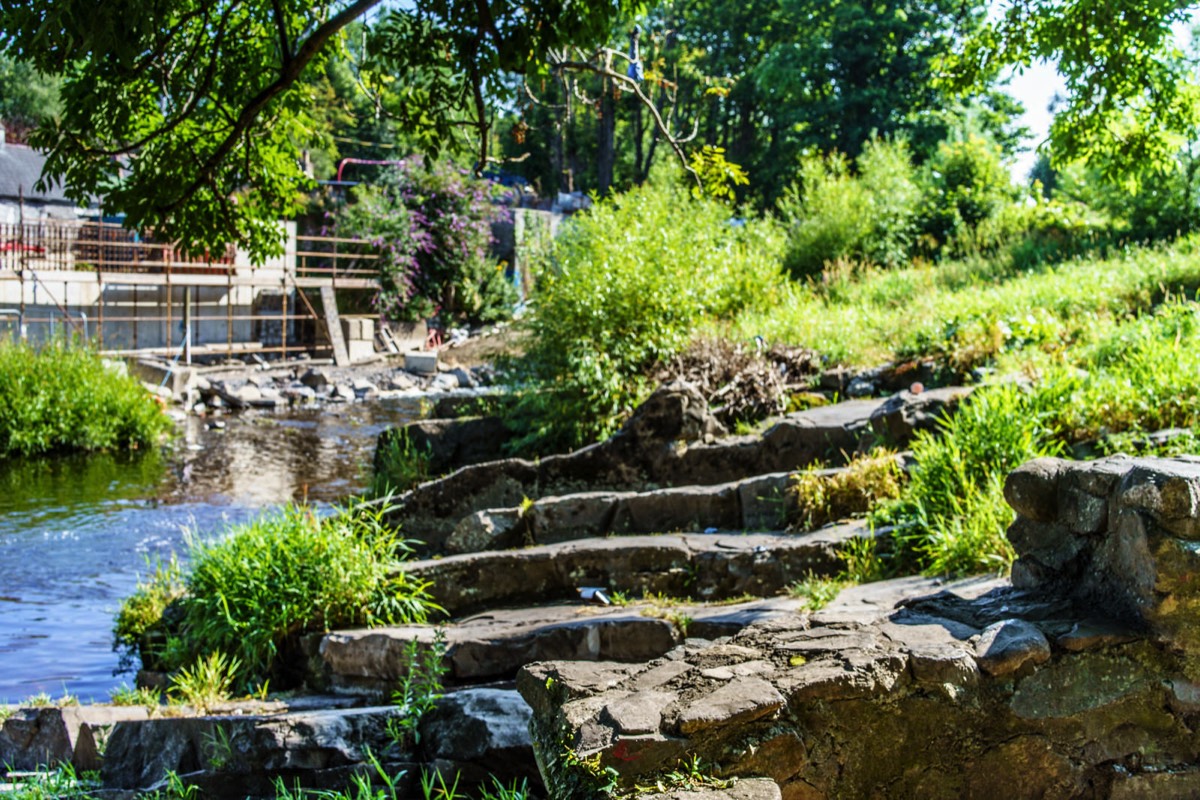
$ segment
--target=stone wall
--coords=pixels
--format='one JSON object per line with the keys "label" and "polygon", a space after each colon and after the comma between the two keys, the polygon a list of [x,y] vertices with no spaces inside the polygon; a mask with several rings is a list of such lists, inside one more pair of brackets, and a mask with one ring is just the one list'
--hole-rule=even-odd
{"label": "stone wall", "polygon": [[586,797],[609,769],[627,787],[698,755],[720,776],[770,777],[787,800],[862,797],[913,798],[1156,798],[1200,796],[1200,685],[1196,681],[1197,541],[1200,537],[1200,461],[1111,458],[1093,462],[1035,461],[1010,475],[1005,493],[1018,515],[1008,533],[1019,555],[1012,579],[972,580],[939,587],[909,579],[854,588],[819,613],[773,619],[716,642],[690,639],[661,659],[644,664],[546,662],[529,666],[518,677],[518,687],[532,707],[535,748],[552,797]]}

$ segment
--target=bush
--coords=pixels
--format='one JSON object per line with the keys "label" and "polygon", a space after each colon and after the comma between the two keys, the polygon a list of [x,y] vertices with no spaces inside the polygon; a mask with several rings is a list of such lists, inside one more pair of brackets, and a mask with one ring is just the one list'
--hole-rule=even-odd
{"label": "bush", "polygon": [[169,419],[152,396],[135,379],[108,365],[93,351],[83,347],[49,343],[37,348],[27,344],[0,340],[0,457],[35,455],[55,451],[127,448],[134,449],[156,443],[172,427]]}
{"label": "bush", "polygon": [[981,223],[993,217],[1015,198],[1010,177],[1001,160],[998,147],[978,136],[972,135],[962,141],[942,143],[927,167],[923,204],[923,231],[933,239],[937,246],[954,248],[954,241],[961,238],[967,241]]}
{"label": "bush", "polygon": [[[179,579],[166,569],[122,605],[116,631],[118,644],[161,642],[149,652],[143,647],[141,654],[146,667],[174,671],[220,652],[238,662],[237,677],[245,686],[279,676],[280,654],[295,645],[298,635],[340,627],[424,621],[435,607],[429,600],[426,583],[409,578],[399,568],[399,556],[407,546],[382,524],[383,509],[359,503],[320,518],[312,508],[290,505],[245,525],[230,528],[223,537],[209,542],[192,541],[189,550],[190,565],[182,579],[183,592],[173,591],[171,583]],[[162,604],[150,600],[181,595],[156,618],[145,612]]]}
{"label": "bush", "polygon": [[780,284],[778,268],[779,237],[770,222],[730,220],[728,209],[716,201],[696,198],[679,185],[645,186],[596,204],[589,212],[573,217],[554,247],[554,263],[539,276],[528,321],[530,337],[524,357],[515,366],[515,375],[527,390],[515,412],[522,446],[544,450],[575,446],[613,431],[644,394],[648,371],[677,353],[691,338],[701,321],[727,319],[748,308],[769,309],[777,298]]}
{"label": "bush", "polygon": [[491,225],[507,212],[492,202],[493,186],[445,162],[426,170],[415,157],[384,173],[377,185],[356,187],[353,203],[340,210],[336,224],[339,235],[370,239],[379,250],[380,282],[379,311],[385,318],[400,321],[415,321],[437,317],[441,323],[483,323],[509,318],[517,297],[515,288],[507,281],[503,267],[490,260]]}
{"label": "bush", "polygon": [[898,266],[908,260],[915,238],[920,195],[907,147],[904,143],[875,140],[867,143],[857,163],[858,175],[853,175],[844,156],[836,153],[826,158],[809,157],[802,162],[800,184],[789,189],[780,203],[780,211],[789,230],[784,266],[793,277],[801,278],[819,275],[828,263],[844,260],[856,261],[888,267]]}

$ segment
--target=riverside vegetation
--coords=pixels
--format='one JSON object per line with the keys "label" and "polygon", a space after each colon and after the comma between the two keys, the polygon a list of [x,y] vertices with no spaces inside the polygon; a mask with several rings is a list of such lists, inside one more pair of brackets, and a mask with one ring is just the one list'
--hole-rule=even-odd
{"label": "riverside vegetation", "polygon": [[0,457],[29,456],[74,450],[105,450],[145,448],[156,444],[172,426],[162,409],[135,379],[101,358],[85,346],[72,346],[56,341],[39,346],[0,339]]}
{"label": "riverside vegetation", "polygon": [[[980,387],[936,433],[918,433],[906,472],[898,470],[893,452],[878,451],[851,463],[850,475],[830,484],[810,469],[794,485],[795,516],[810,523],[854,514],[893,531],[880,545],[857,544],[845,553],[846,571],[833,582],[814,579],[793,590],[817,607],[845,584],[911,572],[958,574],[1006,571],[1014,555],[1002,532],[1009,519],[1001,491],[1004,474],[1035,456],[1140,447],[1147,433],[1165,428],[1186,429],[1162,447],[1180,453],[1198,436],[1200,306],[1191,298],[1200,284],[1200,254],[1193,238],[1147,245],[1124,244],[1120,219],[1099,220],[1089,209],[1021,197],[1010,186],[977,207],[978,193],[914,171],[900,145],[876,142],[856,174],[836,159],[807,162],[807,182],[783,199],[780,218],[736,219],[722,203],[694,196],[668,177],[604,202],[572,222],[541,269],[524,352],[503,364],[517,394],[510,418],[521,453],[546,453],[605,437],[645,397],[664,366],[699,343],[760,341],[810,347],[830,366],[930,360],[944,377],[973,380]],[[343,626],[426,620],[434,611],[424,584],[407,582],[395,568],[407,549],[399,534],[383,525],[381,506],[355,502],[326,517],[305,508],[287,508],[209,542],[195,541],[186,566],[162,564],[121,609],[115,630],[119,643],[138,650],[147,666],[176,674],[177,694],[212,697],[287,683],[285,666],[299,635]],[[948,151],[942,165],[991,157],[979,143]],[[945,174],[978,174],[995,181],[994,170],[948,169]],[[826,232],[858,213],[866,216],[848,230]],[[866,200],[901,203],[885,213]],[[871,178],[869,168],[904,174]]]}

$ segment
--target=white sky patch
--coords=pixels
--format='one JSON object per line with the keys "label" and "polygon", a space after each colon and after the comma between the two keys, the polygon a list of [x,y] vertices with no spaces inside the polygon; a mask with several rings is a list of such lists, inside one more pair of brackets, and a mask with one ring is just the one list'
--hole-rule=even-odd
{"label": "white sky patch", "polygon": [[1037,148],[1046,142],[1053,116],[1049,109],[1054,96],[1065,94],[1065,83],[1052,64],[1039,61],[1019,74],[1014,73],[1006,91],[1024,105],[1025,111],[1017,122],[1030,129],[1031,136],[1024,142],[1026,149],[1019,153],[1011,166],[1011,173],[1015,181],[1023,185],[1028,182],[1028,176],[1037,158]]}

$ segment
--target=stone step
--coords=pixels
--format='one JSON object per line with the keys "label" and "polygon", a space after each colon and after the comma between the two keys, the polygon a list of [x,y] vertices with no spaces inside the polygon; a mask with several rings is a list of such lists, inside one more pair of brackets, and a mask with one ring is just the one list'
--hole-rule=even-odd
{"label": "stone step", "polygon": [[415,641],[423,648],[432,647],[439,630],[444,637],[447,684],[475,684],[514,678],[519,668],[531,662],[550,660],[639,662],[660,657],[682,642],[684,635],[708,639],[733,635],[748,625],[782,615],[798,613],[803,601],[779,597],[726,605],[632,603],[627,606],[602,606],[577,603],[494,611],[469,617],[445,626],[415,625],[341,631],[326,634],[313,644],[316,651],[309,683],[333,692],[375,698],[384,697],[408,671],[410,644]]}
{"label": "stone step", "polygon": [[444,545],[449,553],[466,553],[515,547],[525,544],[544,545],[614,534],[649,534],[658,532],[714,529],[727,531],[740,530],[778,530],[787,526],[786,492],[793,473],[779,472],[721,484],[670,488],[642,492],[593,491],[541,498],[522,508],[489,509],[476,512],[460,520]]}
{"label": "stone step", "polygon": [[647,486],[666,487],[712,486],[745,480],[749,476],[788,472],[822,460],[834,464],[883,438],[896,446],[906,443],[916,430],[933,428],[939,419],[951,413],[971,389],[952,387],[914,394],[905,391],[886,399],[855,400],[789,414],[760,434],[723,437],[695,388],[675,383],[652,395],[617,434],[605,441],[568,454],[551,456],[536,461],[508,459],[467,466],[445,477],[421,485],[402,496],[390,520],[431,553],[445,553],[447,542],[461,519],[486,509],[515,508],[527,499],[575,493],[579,489],[616,492],[645,490]]}
{"label": "stone step", "polygon": [[463,554],[406,563],[403,568],[409,575],[430,582],[433,599],[452,617],[509,606],[534,605],[578,598],[581,587],[599,587],[637,597],[651,593],[709,601],[747,595],[762,597],[774,595],[809,573],[832,576],[844,567],[837,553],[851,540],[877,536],[865,522],[853,522],[826,527],[807,534],[768,533],[668,534],[596,538],[510,550]]}

